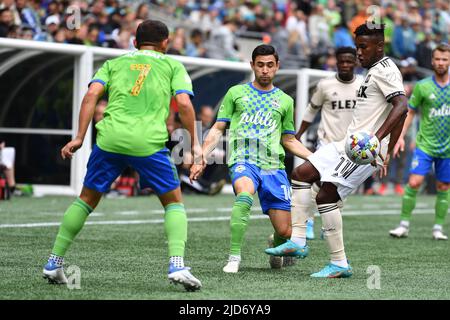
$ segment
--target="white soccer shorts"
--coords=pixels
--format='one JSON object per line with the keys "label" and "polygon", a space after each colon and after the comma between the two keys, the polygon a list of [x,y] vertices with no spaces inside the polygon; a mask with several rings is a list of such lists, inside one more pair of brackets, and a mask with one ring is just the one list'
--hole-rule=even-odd
{"label": "white soccer shorts", "polygon": [[378,169],[370,164],[366,165],[358,165],[354,163],[347,157],[345,153],[340,153],[336,148],[335,143],[330,143],[325,145],[307,158],[315,168],[319,171],[321,178],[321,182],[330,182],[336,185],[336,187],[342,201]]}

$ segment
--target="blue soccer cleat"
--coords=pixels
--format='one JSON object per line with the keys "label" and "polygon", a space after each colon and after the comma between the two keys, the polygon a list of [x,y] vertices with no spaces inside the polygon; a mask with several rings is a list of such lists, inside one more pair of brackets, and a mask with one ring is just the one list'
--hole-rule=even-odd
{"label": "blue soccer cleat", "polygon": [[172,264],[169,265],[168,277],[169,281],[175,284],[179,284],[183,285],[186,290],[189,291],[195,291],[200,289],[202,285],[201,282],[190,273],[190,268],[188,267],[178,268],[176,267]]}
{"label": "blue soccer cleat", "polygon": [[66,284],[69,282],[68,281],[64,273],[63,268],[61,265],[59,268],[53,260],[49,260],[47,264],[44,266],[43,273],[43,278],[49,280],[47,281],[51,284]]}
{"label": "blue soccer cleat", "polygon": [[306,239],[309,240],[313,240],[315,239],[314,230],[314,220],[307,220],[306,227]]}
{"label": "blue soccer cleat", "polygon": [[318,278],[347,278],[352,276],[352,269],[350,265],[349,264],[347,268],[340,267],[334,264],[330,263],[318,272],[311,274],[311,277]]}
{"label": "blue soccer cleat", "polygon": [[306,258],[309,252],[309,247],[305,245],[304,247],[301,247],[296,244],[292,241],[288,239],[285,243],[274,248],[269,248],[265,249],[265,253],[274,256],[290,256],[300,258]]}

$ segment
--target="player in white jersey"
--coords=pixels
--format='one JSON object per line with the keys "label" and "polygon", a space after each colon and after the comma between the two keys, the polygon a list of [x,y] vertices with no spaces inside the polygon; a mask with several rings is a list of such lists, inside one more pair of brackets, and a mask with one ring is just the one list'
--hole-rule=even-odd
{"label": "player in white jersey", "polygon": [[318,209],[321,215],[325,238],[328,244],[331,261],[326,267],[310,276],[321,278],[351,277],[352,269],[348,263],[344,249],[341,212],[337,204],[346,197],[378,169],[385,175],[389,158],[388,154],[393,148],[400,134],[407,112],[407,102],[403,86],[401,73],[392,60],[384,56],[384,25],[378,25],[370,23],[364,23],[355,30],[356,39],[357,56],[362,66],[369,70],[358,92],[358,97],[352,121],[347,131],[347,136],[352,132],[366,131],[373,132],[381,143],[380,161],[365,165],[358,165],[349,160],[345,153],[344,148],[346,138],[338,142],[329,143],[308,157],[308,161],[295,169],[292,175],[293,192],[292,197],[292,238],[284,244],[274,248],[265,249],[267,254],[278,256],[295,256],[304,258],[308,253],[309,249],[306,243],[306,222],[308,218],[307,212],[311,202],[311,184],[320,180],[322,185],[316,198]]}
{"label": "player in white jersey", "polygon": [[[347,129],[351,122],[353,111],[356,105],[356,96],[363,79],[362,76],[353,74],[356,63],[356,50],[352,47],[341,47],[336,50],[337,68],[337,74],[320,80],[317,85],[315,90],[307,107],[299,130],[295,136],[298,140],[309,127],[318,113],[321,112],[321,120],[318,129],[318,138],[316,146],[316,150],[331,142],[340,141],[345,138]],[[319,188],[319,184],[315,183],[312,186],[312,205],[308,213],[309,217],[307,223],[306,239],[310,240],[314,239],[314,225],[315,201]]]}

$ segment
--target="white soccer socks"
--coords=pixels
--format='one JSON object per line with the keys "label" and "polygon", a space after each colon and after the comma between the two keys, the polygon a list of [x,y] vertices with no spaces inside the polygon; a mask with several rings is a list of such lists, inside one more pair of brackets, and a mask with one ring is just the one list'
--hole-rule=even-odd
{"label": "white soccer socks", "polygon": [[291,208],[292,230],[291,241],[302,247],[306,245],[306,224],[309,217],[309,213],[311,209],[311,184],[298,181],[292,180],[292,197]]}
{"label": "white soccer socks", "polygon": [[344,249],[343,237],[343,233],[342,218],[340,211],[336,203],[331,203],[327,204],[322,204],[318,205],[318,210],[321,216],[322,220],[322,226],[324,230],[325,238],[327,242],[329,249],[331,261],[334,264],[344,268],[348,267],[348,265]]}

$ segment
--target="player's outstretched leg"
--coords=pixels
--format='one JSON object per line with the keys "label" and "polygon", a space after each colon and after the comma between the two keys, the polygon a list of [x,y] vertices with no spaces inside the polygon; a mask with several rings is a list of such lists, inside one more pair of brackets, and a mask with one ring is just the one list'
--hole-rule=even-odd
{"label": "player's outstretched leg", "polygon": [[[269,209],[268,212],[270,219],[275,231],[273,235],[269,239],[269,248],[277,247],[285,243],[287,239],[291,237],[292,231],[292,221],[289,206],[284,207],[289,210],[275,209]],[[270,255],[269,258],[269,263],[272,269],[279,269],[285,266],[290,266],[295,264],[296,259],[293,257],[286,257]]]}
{"label": "player's outstretched leg", "polygon": [[185,246],[187,239],[187,219],[185,209],[183,203],[171,203],[164,206],[165,211],[164,222],[165,230],[168,240],[169,258],[169,263],[168,278],[170,282],[183,285],[187,291],[195,291],[200,289],[202,285],[200,280],[199,280],[191,274],[189,267],[185,267],[184,262],[184,256]]}
{"label": "player's outstretched leg", "polygon": [[229,273],[236,273],[238,272],[241,259],[241,249],[245,234],[247,228],[250,215],[250,210],[253,203],[253,198],[251,193],[247,192],[241,192],[237,194],[232,210],[232,213],[230,221],[231,236],[230,253],[228,261],[226,265],[223,269],[224,272]]}
{"label": "player's outstretched leg", "polygon": [[67,210],[65,213],[56,238],[52,252],[46,264],[43,269],[43,277],[48,280],[49,283],[56,284],[66,284],[67,280],[63,269],[64,257],[67,250],[76,236],[82,228],[88,216],[93,210],[93,208],[80,198],[77,198]]}
{"label": "player's outstretched leg", "polygon": [[311,184],[298,181],[292,180],[292,203],[291,207],[292,225],[292,233],[291,238],[284,243],[273,248],[269,248],[265,250],[266,253],[273,256],[289,256],[299,258],[306,258],[309,252],[309,248],[306,244],[306,223],[308,219],[308,212],[311,201]]}

